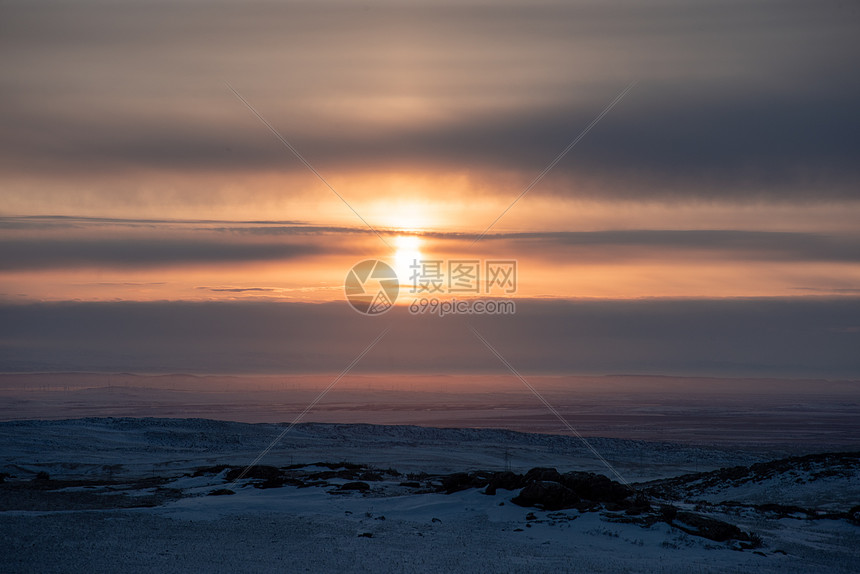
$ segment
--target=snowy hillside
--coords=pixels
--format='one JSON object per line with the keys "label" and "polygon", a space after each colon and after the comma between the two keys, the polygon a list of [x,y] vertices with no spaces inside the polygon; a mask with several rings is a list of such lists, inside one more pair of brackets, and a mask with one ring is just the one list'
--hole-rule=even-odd
{"label": "snowy hillside", "polygon": [[233,423],[200,419],[112,419],[0,422],[0,535],[6,572],[325,571],[374,572],[553,572],[853,572],[859,559],[860,454],[852,453],[767,458],[750,451],[609,439],[588,439],[630,485],[625,485],[576,438],[480,429],[445,429],[399,426],[307,424],[295,427],[254,467],[247,466],[284,428],[278,425]]}

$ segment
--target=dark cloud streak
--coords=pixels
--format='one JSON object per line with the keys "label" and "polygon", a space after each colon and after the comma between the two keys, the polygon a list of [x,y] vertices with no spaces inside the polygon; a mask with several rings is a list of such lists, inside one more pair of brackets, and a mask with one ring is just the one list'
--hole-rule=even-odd
{"label": "dark cloud streak", "polygon": [[[86,218],[50,218],[0,218],[0,228],[8,229],[6,237],[0,237],[0,270],[68,269],[78,267],[114,267],[125,268],[271,261],[349,253],[372,255],[370,251],[359,249],[360,239],[371,236],[366,228],[301,225],[284,225],[283,221],[262,222],[197,220],[145,220]],[[852,234],[734,230],[607,230],[603,231],[502,233],[487,235],[481,244],[490,252],[515,257],[548,259],[560,262],[571,260],[614,262],[639,259],[662,259],[682,256],[699,257],[706,254],[731,260],[860,263],[860,236]],[[478,235],[469,233],[425,232],[417,235],[454,244],[472,242]],[[26,232],[63,229],[69,225],[75,227],[83,236],[33,237]],[[127,227],[135,232],[130,236],[117,233],[97,235],[103,226]],[[136,236],[140,227],[148,228],[145,237]],[[167,232],[173,236],[158,238]]]}
{"label": "dark cloud streak", "polygon": [[10,271],[99,267],[129,268],[170,266],[194,264],[233,264],[237,263],[296,259],[320,254],[324,251],[321,246],[308,244],[250,243],[180,239],[72,239],[60,240],[22,239],[8,240],[0,239],[0,270]]}
{"label": "dark cloud streak", "polygon": [[[860,89],[838,94],[783,94],[776,102],[771,94],[713,94],[711,85],[685,89],[683,100],[666,99],[664,92],[675,88],[644,83],[594,130],[536,191],[575,197],[610,196],[642,199],[676,197],[746,200],[764,197],[777,200],[860,199],[860,116],[855,112]],[[420,168],[432,170],[517,170],[527,177],[538,173],[593,117],[603,104],[596,101],[587,104],[498,116],[465,118],[453,125],[387,128],[354,128],[339,137],[309,134],[300,139],[286,132],[304,154],[331,174]],[[212,129],[177,120],[154,125],[151,118],[142,117],[125,126],[68,124],[69,119],[29,120],[24,116],[0,135],[0,147],[9,171],[52,166],[62,172],[121,172],[127,169],[152,168],[196,172],[240,173],[261,170],[300,174],[305,168],[251,124],[232,135],[210,133]],[[30,132],[42,133],[45,139],[26,136]],[[225,116],[226,126],[234,121]]]}
{"label": "dark cloud streak", "polygon": [[693,253],[711,252],[736,259],[801,262],[860,262],[860,236],[796,232],[767,232],[736,230],[621,230],[614,231],[539,233],[509,234],[498,238],[510,238],[522,251],[540,253],[548,258],[567,252],[587,256],[606,256],[605,248],[636,249],[627,256],[646,255],[658,257],[686,252]]}

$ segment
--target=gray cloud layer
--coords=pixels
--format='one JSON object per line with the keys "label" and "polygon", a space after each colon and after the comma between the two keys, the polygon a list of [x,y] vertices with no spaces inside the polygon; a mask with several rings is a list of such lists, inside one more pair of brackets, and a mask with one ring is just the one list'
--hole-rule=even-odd
{"label": "gray cloud layer", "polygon": [[[8,237],[0,237],[0,270],[68,269],[78,267],[103,267],[126,268],[169,266],[180,264],[210,264],[283,260],[337,253],[359,252],[357,247],[351,249],[349,239],[373,235],[368,229],[284,224],[289,222],[254,222],[127,220],[93,218],[0,218],[0,228],[9,229]],[[614,230],[586,232],[510,233],[485,236],[481,246],[510,257],[531,257],[561,261],[616,261],[710,255],[729,259],[792,262],[831,262],[854,263],[860,261],[860,236],[848,234],[829,234],[798,232],[765,232],[734,230]],[[128,237],[114,231],[110,236],[91,237],[86,234],[106,226],[134,229],[142,227],[153,228],[148,237]],[[18,232],[63,230],[69,226],[79,230],[84,236],[43,237],[15,236]],[[471,234],[434,232],[425,234],[435,239],[471,241],[478,236]],[[169,238],[158,237],[165,229],[173,235]]]}
{"label": "gray cloud layer", "polygon": [[[276,303],[62,303],[0,306],[0,371],[76,370],[167,372],[268,372],[339,371],[387,325],[393,330],[362,362],[358,370],[405,372],[503,372],[497,361],[470,333],[463,319],[410,315],[402,308],[376,319],[360,316],[342,303],[318,304]],[[636,373],[860,377],[860,305],[856,298],[830,299],[766,299],[595,301],[518,301],[516,316],[473,317],[468,320],[521,372]]]}
{"label": "gray cloud layer", "polygon": [[860,122],[855,103],[860,98],[858,8],[847,2],[579,2],[574,3],[446,5],[427,3],[314,4],[306,3],[213,4],[204,8],[195,2],[131,4],[6,2],[0,45],[5,72],[0,88],[5,104],[0,112],[0,164],[8,171],[85,174],[143,168],[163,168],[190,171],[302,169],[229,93],[222,83],[227,78],[326,173],[355,169],[391,169],[422,164],[442,170],[517,169],[530,176],[538,172],[632,79],[642,84],[599,125],[538,191],[580,195],[591,192],[571,180],[606,181],[600,192],[628,196],[700,196],[738,199],[753,196],[774,199],[860,198]]}

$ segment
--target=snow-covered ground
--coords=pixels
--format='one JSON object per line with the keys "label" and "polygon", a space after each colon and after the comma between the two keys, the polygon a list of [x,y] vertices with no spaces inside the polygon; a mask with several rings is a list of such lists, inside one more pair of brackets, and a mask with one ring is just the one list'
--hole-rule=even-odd
{"label": "snow-covered ground", "polygon": [[[103,476],[105,465],[123,465],[112,472],[129,475],[182,473],[193,467],[218,464],[246,465],[279,435],[284,426],[264,423],[251,424],[203,419],[105,418],[52,421],[20,421],[0,422],[0,466],[36,472],[44,470],[59,478]],[[571,436],[524,433],[500,429],[459,429],[387,425],[306,423],[296,426],[278,442],[261,463],[279,466],[300,462],[345,460],[408,472],[443,473],[481,469],[502,470],[508,466],[518,473],[539,466],[609,472],[579,440]],[[733,449],[589,437],[588,441],[605,456],[627,480],[645,480],[678,474],[680,469],[691,472],[760,461],[761,453]],[[784,453],[774,450],[774,457]]]}
{"label": "snow-covered ground", "polygon": [[[680,443],[787,449],[806,451],[823,448],[860,449],[860,381],[848,381],[629,376],[542,376],[528,376],[528,380],[583,435]],[[335,374],[258,376],[104,374],[94,373],[33,373],[29,374],[0,374],[0,420],[57,420],[73,418],[119,416],[129,417],[200,418],[254,423],[292,421],[332,380]],[[563,435],[566,429],[522,383],[509,375],[438,375],[350,374],[338,383],[305,417],[302,422],[361,423],[457,428],[498,428]]]}
{"label": "snow-covered ground", "polygon": [[[293,428],[260,462],[295,480],[264,489],[260,478],[231,479],[279,435],[284,426],[192,419],[110,419],[0,422],[0,471],[9,475],[0,486],[0,544],[4,572],[530,572],[856,572],[860,563],[860,526],[837,514],[860,504],[860,469],[852,456],[749,467],[783,455],[764,456],[760,451],[598,438],[588,440],[626,480],[651,498],[652,516],[658,516],[662,504],[727,522],[762,539],[755,549],[731,540],[719,542],[682,531],[683,521],[647,520],[606,506],[551,511],[512,503],[518,491],[499,488],[494,496],[470,487],[447,495],[441,486],[446,474],[475,471],[524,473],[535,466],[613,475],[577,438],[487,429],[446,429],[403,426],[304,424]],[[354,473],[367,473],[366,489],[346,491],[343,460],[363,466]],[[830,518],[756,508],[768,504],[831,513]],[[226,488],[235,494],[208,495]],[[705,473],[732,466],[741,469]]]}

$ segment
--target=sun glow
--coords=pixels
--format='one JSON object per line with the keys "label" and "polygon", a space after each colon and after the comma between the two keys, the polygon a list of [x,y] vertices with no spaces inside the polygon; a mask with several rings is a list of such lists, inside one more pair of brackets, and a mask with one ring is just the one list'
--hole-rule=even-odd
{"label": "sun glow", "polygon": [[413,271],[412,266],[424,257],[420,249],[422,241],[418,236],[410,235],[404,235],[395,237],[395,243],[396,251],[394,257],[394,267],[401,285],[404,286],[411,285],[411,278]]}

